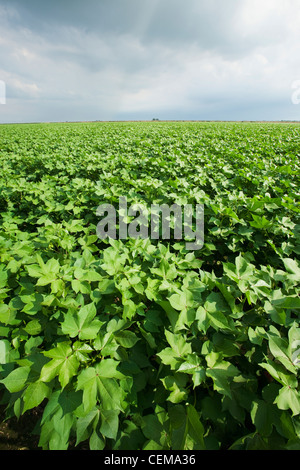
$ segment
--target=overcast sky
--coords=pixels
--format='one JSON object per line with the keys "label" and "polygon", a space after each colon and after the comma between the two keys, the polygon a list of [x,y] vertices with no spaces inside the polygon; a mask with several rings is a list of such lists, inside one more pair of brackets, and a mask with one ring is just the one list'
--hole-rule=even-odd
{"label": "overcast sky", "polygon": [[292,104],[292,97],[300,102],[300,0],[58,0],[0,0],[0,80],[6,84],[6,104],[0,104],[0,122],[151,119],[240,120],[300,120],[300,104]]}

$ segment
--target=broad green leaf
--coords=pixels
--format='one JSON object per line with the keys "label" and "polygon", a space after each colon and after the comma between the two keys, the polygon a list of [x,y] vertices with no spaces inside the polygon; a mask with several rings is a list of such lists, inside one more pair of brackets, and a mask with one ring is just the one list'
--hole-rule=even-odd
{"label": "broad green leaf", "polygon": [[163,365],[168,365],[170,366],[172,370],[176,370],[179,366],[181,362],[178,358],[174,356],[174,352],[172,348],[166,348],[161,351],[162,352],[157,353],[157,355],[161,360]]}
{"label": "broad green leaf", "polygon": [[286,258],[285,258],[281,261],[283,261],[285,268],[289,274],[290,273],[299,283],[300,275],[300,266],[297,260]]}
{"label": "broad green leaf", "polygon": [[17,311],[10,306],[11,305],[1,304],[0,307],[0,322],[4,324],[5,325],[13,325],[15,321]]}
{"label": "broad green leaf", "polygon": [[210,320],[207,311],[204,307],[200,306],[197,310],[195,319],[196,319],[198,327],[199,330],[205,334],[206,334],[210,326]]}
{"label": "broad green leaf", "polygon": [[120,363],[119,362],[112,359],[105,359],[100,362],[96,367],[97,373],[101,378],[115,378],[120,379],[124,378],[124,375],[119,371],[117,369]]}
{"label": "broad green leaf", "polygon": [[11,372],[5,379],[1,380],[0,379],[0,383],[4,384],[7,389],[10,393],[15,393],[21,391],[24,387],[27,381],[30,371],[30,367],[23,366],[25,367],[19,367]]}
{"label": "broad green leaf", "polygon": [[31,295],[20,296],[21,300],[25,303],[25,305],[22,311],[31,316],[35,315],[42,310],[42,304],[44,299],[43,295],[36,293],[35,293]]}
{"label": "broad green leaf", "polygon": [[175,405],[174,407],[170,408],[169,413],[171,428],[172,431],[171,436],[172,450],[184,450],[187,437],[188,429],[188,425],[187,416],[185,408],[181,405]]}
{"label": "broad green leaf", "polygon": [[270,335],[269,336],[269,348],[275,359],[277,359],[291,372],[295,374],[297,373],[297,372],[292,362],[292,360],[289,356],[289,345],[288,341],[282,338],[276,336]]}
{"label": "broad green leaf", "polygon": [[127,259],[127,257],[124,253],[122,254],[114,248],[112,247],[107,249],[106,249],[103,254],[103,260],[102,269],[112,276],[118,273],[123,269]]}
{"label": "broad green leaf", "polygon": [[11,348],[10,344],[8,340],[0,340],[0,364],[7,364],[9,361],[10,352]]}
{"label": "broad green leaf", "polygon": [[26,268],[30,277],[37,278],[41,277],[42,273],[41,267],[37,265],[27,265]]}
{"label": "broad green leaf", "polygon": [[176,323],[178,319],[178,313],[171,305],[169,301],[157,301],[158,305],[160,305],[162,308],[166,313],[169,321],[174,332],[176,332]]}
{"label": "broad green leaf", "polygon": [[100,451],[104,450],[105,446],[105,441],[102,436],[101,436],[97,430],[94,430],[89,440],[90,450],[95,451]]}
{"label": "broad green leaf", "polygon": [[124,305],[123,318],[125,319],[132,320],[134,317],[136,313],[137,307],[135,303],[131,300],[129,299],[125,301],[123,305]]}
{"label": "broad green leaf", "polygon": [[288,351],[289,353],[289,358],[291,358],[292,362],[295,367],[300,367],[300,328],[297,328],[297,323],[294,323],[292,327],[290,328],[288,333],[289,345]]}
{"label": "broad green leaf", "polygon": [[295,296],[294,297],[290,296],[288,297],[283,297],[282,299],[274,300],[273,299],[272,304],[276,307],[283,309],[287,309],[296,310],[300,309],[300,298]]}
{"label": "broad green leaf", "polygon": [[96,338],[103,323],[99,319],[95,318],[97,312],[95,305],[92,303],[81,308],[78,312],[74,313],[73,311],[68,312],[65,316],[63,323],[61,324],[62,330],[64,334],[68,334],[72,339],[78,336],[80,340],[90,340]]}
{"label": "broad green leaf", "polygon": [[300,413],[300,399],[299,392],[295,389],[292,388],[288,386],[284,386],[279,392],[279,394],[276,399],[275,402],[277,404],[278,408],[282,410],[286,410],[291,409],[293,414],[293,416],[298,416]]}
{"label": "broad green leaf", "polygon": [[86,413],[83,417],[79,417],[76,423],[76,446],[83,441],[87,440],[90,436],[90,431],[89,427],[93,426],[94,429],[97,425],[99,421],[100,417],[100,412],[99,410],[95,408],[87,414]]}
{"label": "broad green leaf", "polygon": [[261,400],[255,400],[252,404],[251,412],[251,416],[252,422],[256,428],[256,429],[262,436],[267,437],[272,433],[272,431],[274,420],[274,411],[273,406]]}
{"label": "broad green leaf", "polygon": [[[150,443],[148,443],[148,450],[153,450],[157,449],[168,448],[169,434],[169,428],[168,423],[162,424],[159,420],[157,416],[151,414],[143,417],[142,431],[146,438],[150,440]],[[143,450],[146,450],[145,446]]]}
{"label": "broad green leaf", "polygon": [[187,356],[186,361],[182,363],[178,371],[179,372],[190,374],[194,373],[196,370],[200,368],[201,362],[199,358],[196,354],[190,354],[188,355]]}
{"label": "broad green leaf", "polygon": [[115,361],[107,359],[94,367],[90,367],[84,370],[79,374],[78,379],[77,390],[83,390],[83,400],[85,411],[89,412],[96,406],[98,399],[101,407],[106,410],[118,410],[122,411],[123,408],[122,403],[124,394],[116,379],[124,376],[116,370],[118,363]]}
{"label": "broad green leaf", "polygon": [[163,449],[163,446],[160,444],[153,440],[149,440],[143,448],[142,450],[145,451],[158,451]]}
{"label": "broad green leaf", "polygon": [[193,298],[192,293],[187,290],[186,290],[179,294],[173,294],[169,299],[171,305],[175,310],[180,311],[185,311],[189,308],[193,306]]}
{"label": "broad green leaf", "polygon": [[185,388],[184,388],[186,384],[186,380],[182,380],[180,375],[176,375],[178,376],[168,376],[162,379],[161,379],[163,383],[165,388],[171,392],[167,400],[175,404],[180,403],[187,400],[187,392]]}
{"label": "broad green leaf", "polygon": [[47,384],[40,381],[38,381],[29,385],[26,390],[23,396],[24,405],[23,412],[24,414],[28,410],[35,408],[41,404],[45,398],[49,398],[51,390]]}
{"label": "broad green leaf", "polygon": [[115,410],[104,410],[100,412],[101,417],[101,421],[100,432],[107,438],[115,440],[117,436],[119,424],[119,411]]}
{"label": "broad green leaf", "polygon": [[173,281],[178,275],[175,264],[171,264],[169,263],[165,260],[163,260],[160,264],[159,268],[151,268],[151,273],[155,274],[160,277],[161,277],[166,280]]}
{"label": "broad green leaf", "polygon": [[235,265],[231,263],[223,263],[224,272],[227,276],[238,284],[242,292],[246,292],[247,281],[249,282],[254,272],[254,266],[250,263],[244,258],[240,254],[235,261]]}
{"label": "broad green leaf", "polygon": [[50,284],[54,281],[56,280],[56,275],[52,273],[48,273],[43,276],[41,276],[38,280],[36,285],[39,286],[46,286]]}
{"label": "broad green leaf", "polygon": [[225,315],[222,312],[216,311],[213,313],[207,312],[207,315],[211,325],[216,329],[218,330],[220,329],[229,330],[232,328],[229,324],[229,322]]}
{"label": "broad green leaf", "polygon": [[268,359],[267,358],[265,363],[260,363],[259,366],[260,366],[267,370],[268,372],[273,378],[284,386],[297,387],[298,381],[297,383],[297,379],[294,374],[289,373],[284,367],[284,366]]}
{"label": "broad green leaf", "polygon": [[200,420],[199,414],[196,410],[192,405],[188,405],[187,409],[188,425],[188,432],[195,442],[201,446],[201,449],[205,449],[205,446],[203,438],[204,436],[204,428]]}
{"label": "broad green leaf", "polygon": [[227,396],[231,399],[232,398],[230,386],[231,379],[240,375],[239,371],[236,367],[231,364],[227,362],[223,362],[216,364],[216,366],[210,369],[210,368],[206,370],[206,376],[212,378],[214,385],[214,389],[218,392]]}
{"label": "broad green leaf", "polygon": [[56,348],[49,351],[44,352],[45,356],[53,359],[45,365],[43,367],[41,371],[40,380],[43,382],[49,382],[58,376],[62,388],[65,388],[71,380],[77,373],[80,364],[69,343],[59,343]]}
{"label": "broad green leaf", "polygon": [[167,330],[165,330],[165,335],[168,342],[177,357],[184,357],[187,355],[192,353],[191,344],[187,342],[185,336],[183,335],[178,334],[174,334]]}
{"label": "broad green leaf", "polygon": [[29,335],[34,336],[38,335],[42,332],[42,328],[43,329],[41,324],[40,321],[36,320],[33,320],[29,322],[24,329]]}

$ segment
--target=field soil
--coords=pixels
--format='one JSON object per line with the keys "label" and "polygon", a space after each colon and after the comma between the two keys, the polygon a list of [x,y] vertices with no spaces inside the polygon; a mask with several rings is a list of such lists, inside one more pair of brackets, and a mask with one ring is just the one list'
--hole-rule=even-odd
{"label": "field soil", "polygon": [[38,443],[39,437],[33,434],[34,428],[39,418],[41,412],[37,409],[33,410],[31,413],[21,417],[19,421],[15,417],[6,421],[4,419],[4,410],[2,406],[0,409],[0,451],[5,450],[9,451],[12,450],[38,450]]}

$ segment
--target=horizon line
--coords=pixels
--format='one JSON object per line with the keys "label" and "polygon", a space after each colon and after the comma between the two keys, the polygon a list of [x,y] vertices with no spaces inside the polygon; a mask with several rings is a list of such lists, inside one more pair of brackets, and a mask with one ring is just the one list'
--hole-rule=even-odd
{"label": "horizon line", "polygon": [[158,123],[171,122],[200,123],[291,123],[300,124],[300,120],[288,120],[284,119],[280,120],[221,120],[189,119],[162,119],[155,118],[151,119],[147,119],[143,120],[139,119],[117,120],[86,120],[64,121],[39,121],[17,122],[4,122],[0,123],[0,125],[15,125],[38,124],[60,124],[101,123]]}

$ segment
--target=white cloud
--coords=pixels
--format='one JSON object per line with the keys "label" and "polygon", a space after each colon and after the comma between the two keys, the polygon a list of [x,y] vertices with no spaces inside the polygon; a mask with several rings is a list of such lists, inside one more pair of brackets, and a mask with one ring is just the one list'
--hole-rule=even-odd
{"label": "white cloud", "polygon": [[[167,21],[167,10],[160,7],[161,1],[145,2],[144,12],[140,10],[136,27],[116,32],[104,29],[97,30],[91,21],[91,29],[79,24],[51,23],[46,31],[38,26],[30,28],[16,8],[0,8],[0,80],[4,80],[7,86],[7,105],[1,107],[0,121],[11,120],[41,120],[110,119],[139,117],[159,114],[160,118],[188,118],[210,119],[212,110],[214,118],[219,119],[273,119],[300,118],[300,110],[291,103],[291,84],[300,77],[299,57],[300,29],[300,0],[232,0],[228,2],[229,13],[220,1],[207,2],[190,0],[194,6],[193,12],[204,25],[203,14],[207,15],[209,25],[213,25],[213,18],[224,19],[214,37],[209,34],[187,31],[187,23],[193,28],[198,20],[184,12],[185,5],[174,2],[178,6],[170,12],[170,22]],[[180,19],[180,13],[187,22],[176,40],[173,29]],[[19,28],[13,27],[17,21]],[[27,100],[32,100],[30,108]]]}

